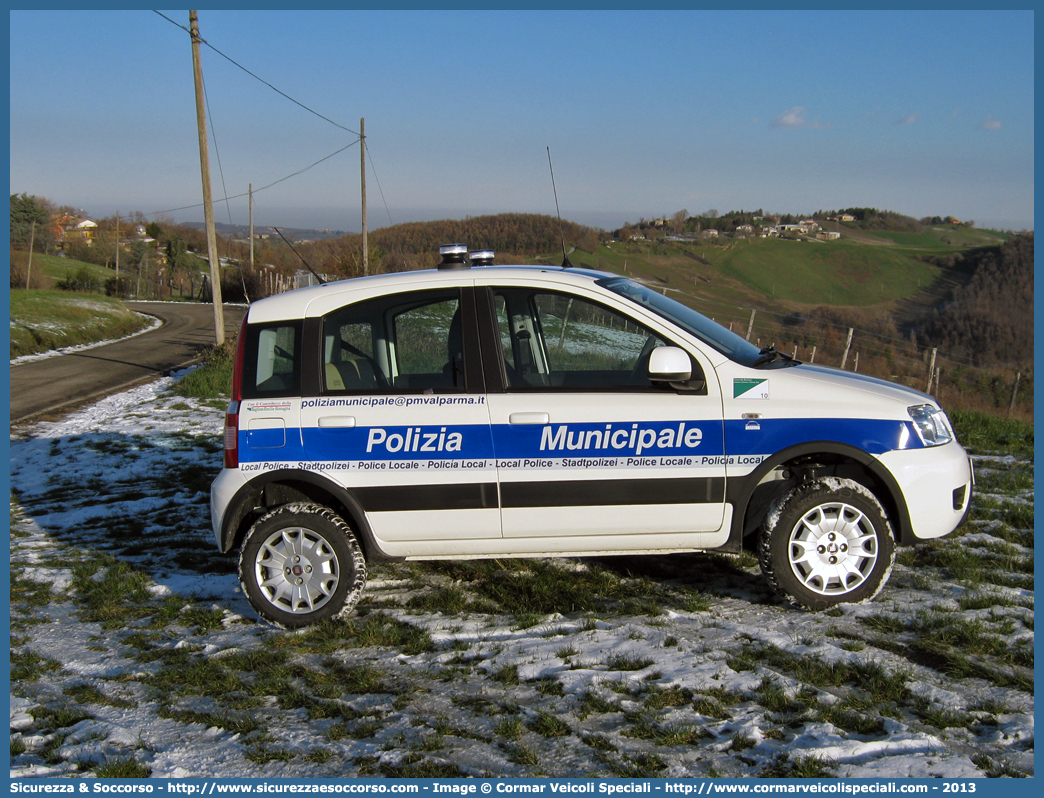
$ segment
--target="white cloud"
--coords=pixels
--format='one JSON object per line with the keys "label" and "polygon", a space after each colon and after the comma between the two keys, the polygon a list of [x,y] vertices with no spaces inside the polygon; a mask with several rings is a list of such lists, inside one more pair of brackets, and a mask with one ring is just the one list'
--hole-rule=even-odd
{"label": "white cloud", "polygon": [[796,106],[771,120],[770,126],[776,128],[817,128],[824,127],[819,122],[806,120],[806,108],[800,106]]}
{"label": "white cloud", "polygon": [[779,128],[788,127],[802,127],[805,123],[805,107],[796,106],[788,111],[772,120],[771,126]]}
{"label": "white cloud", "polygon": [[909,115],[902,117],[896,121],[896,124],[901,125],[911,125],[915,123],[919,117],[919,113],[914,113]]}
{"label": "white cloud", "polygon": [[1002,123],[991,116],[987,116],[980,125],[980,129],[987,130],[998,130],[1002,128]]}

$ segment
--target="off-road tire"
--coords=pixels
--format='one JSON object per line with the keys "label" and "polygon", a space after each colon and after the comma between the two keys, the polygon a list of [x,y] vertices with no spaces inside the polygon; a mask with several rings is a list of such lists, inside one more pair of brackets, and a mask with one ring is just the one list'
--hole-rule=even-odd
{"label": "off-road tire", "polygon": [[878,500],[867,488],[850,479],[827,477],[808,481],[786,492],[772,503],[761,530],[758,545],[759,562],[764,576],[775,592],[808,609],[821,610],[839,604],[869,601],[877,595],[888,580],[895,558],[894,534],[886,513]]}
{"label": "off-road tire", "polygon": [[347,615],[358,601],[366,582],[366,564],[362,550],[350,526],[334,511],[320,504],[294,503],[276,508],[259,519],[248,532],[240,552],[239,575],[241,586],[254,609],[264,618],[284,628],[296,628]]}

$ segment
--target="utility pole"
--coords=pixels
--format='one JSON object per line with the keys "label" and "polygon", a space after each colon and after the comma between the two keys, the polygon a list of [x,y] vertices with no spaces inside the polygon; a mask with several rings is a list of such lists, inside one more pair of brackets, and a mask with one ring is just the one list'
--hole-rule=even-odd
{"label": "utility pole", "polygon": [[26,280],[26,290],[29,290],[30,284],[31,267],[35,235],[35,219],[31,221],[31,229],[29,249]]}
{"label": "utility pole", "polygon": [[215,338],[218,345],[223,344],[225,339],[221,287],[220,267],[212,205],[205,108],[199,45],[200,39],[198,24],[197,11],[190,9],[190,32],[191,36],[196,108],[200,155],[205,223],[208,243],[208,256],[210,265],[211,287],[214,308]]}
{"label": "utility pole", "polygon": [[248,192],[249,200],[248,204],[249,208],[249,258],[252,271],[254,267],[254,234],[253,217],[252,194],[252,182],[248,186]]}
{"label": "utility pole", "polygon": [[362,231],[362,266],[363,276],[368,275],[368,253],[367,230],[367,211],[366,188],[366,151],[364,125],[364,118],[360,118],[360,125],[361,180]]}
{"label": "utility pole", "polygon": [[119,252],[120,248],[119,239],[119,213],[117,210],[115,217],[116,223],[115,246],[115,270],[117,291],[118,293],[119,279]]}

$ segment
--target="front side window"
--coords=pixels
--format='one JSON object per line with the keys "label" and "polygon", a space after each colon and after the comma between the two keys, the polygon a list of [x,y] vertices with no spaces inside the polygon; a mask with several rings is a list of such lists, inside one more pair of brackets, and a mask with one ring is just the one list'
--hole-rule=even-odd
{"label": "front side window", "polygon": [[653,349],[667,343],[659,335],[610,308],[579,297],[560,293],[527,289],[497,289],[494,296],[509,388],[621,389],[654,387],[647,374],[649,356]]}
{"label": "front side window", "polygon": [[[753,344],[696,311],[645,286],[621,277],[599,281],[599,285],[640,305],[675,324],[736,362],[749,367],[771,362],[762,357],[765,353]],[[787,361],[779,360],[772,367],[787,365]]]}

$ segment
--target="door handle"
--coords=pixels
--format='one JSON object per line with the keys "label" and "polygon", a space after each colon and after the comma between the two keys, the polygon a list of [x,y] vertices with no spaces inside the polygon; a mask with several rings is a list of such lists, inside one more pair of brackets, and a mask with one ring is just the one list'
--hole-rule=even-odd
{"label": "door handle", "polygon": [[549,423],[549,414],[545,412],[518,412],[509,414],[509,424],[530,425],[545,425]]}
{"label": "door handle", "polygon": [[355,417],[349,416],[326,416],[318,418],[318,426],[322,428],[353,428],[357,425]]}

